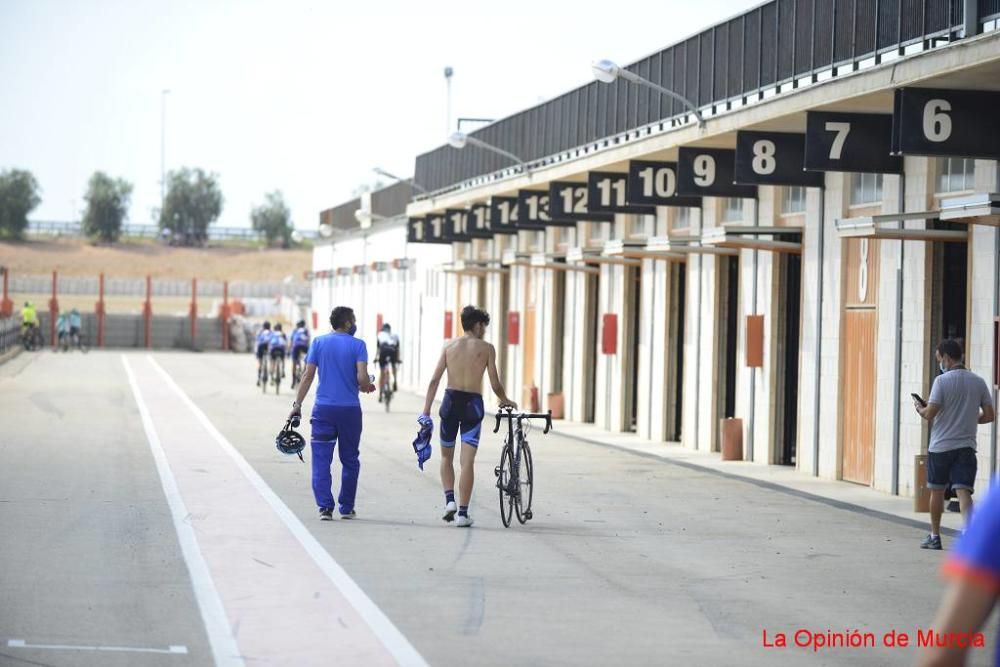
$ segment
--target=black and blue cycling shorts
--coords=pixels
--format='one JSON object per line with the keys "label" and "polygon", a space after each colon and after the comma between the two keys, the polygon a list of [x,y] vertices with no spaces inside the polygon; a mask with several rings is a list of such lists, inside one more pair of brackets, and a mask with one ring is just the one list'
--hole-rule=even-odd
{"label": "black and blue cycling shorts", "polygon": [[480,394],[451,389],[446,389],[439,413],[440,421],[440,438],[441,446],[451,448],[455,446],[457,437],[461,434],[462,443],[478,448],[482,424],[485,414],[483,400]]}
{"label": "black and blue cycling shorts", "polygon": [[297,363],[300,357],[308,353],[308,344],[302,345],[303,344],[298,344],[293,346],[292,351],[292,356],[293,362]]}
{"label": "black and blue cycling shorts", "polygon": [[267,343],[258,343],[256,347],[256,356],[259,360],[265,358],[268,352],[269,344]]}

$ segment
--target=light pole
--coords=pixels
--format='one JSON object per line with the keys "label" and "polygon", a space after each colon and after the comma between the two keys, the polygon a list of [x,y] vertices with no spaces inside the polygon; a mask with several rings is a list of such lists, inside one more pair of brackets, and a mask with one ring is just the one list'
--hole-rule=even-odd
{"label": "light pole", "polygon": [[527,172],[528,168],[524,161],[516,155],[486,142],[461,132],[455,132],[448,136],[448,144],[457,149],[462,149],[467,145],[472,145],[501,155],[519,164],[523,172]]}
{"label": "light pole", "polygon": [[447,117],[446,124],[446,132],[451,132],[451,80],[454,72],[452,67],[446,66],[444,69],[444,75],[446,82],[446,113]]}
{"label": "light pole", "polygon": [[429,192],[427,189],[412,179],[405,179],[397,176],[378,167],[374,167],[372,171],[376,174],[398,182],[407,183],[420,192],[425,194]]}
{"label": "light pole", "polygon": [[699,126],[704,127],[705,120],[695,104],[682,95],[642,77],[635,73],[621,67],[609,60],[601,60],[592,63],[592,73],[597,80],[606,83],[612,83],[619,77],[633,83],[646,86],[656,91],[679,101],[691,111],[698,120]]}
{"label": "light pole", "polygon": [[161,90],[161,176],[160,180],[161,198],[161,204],[160,211],[162,217],[165,201],[165,128],[166,100],[167,96],[170,92],[169,88]]}

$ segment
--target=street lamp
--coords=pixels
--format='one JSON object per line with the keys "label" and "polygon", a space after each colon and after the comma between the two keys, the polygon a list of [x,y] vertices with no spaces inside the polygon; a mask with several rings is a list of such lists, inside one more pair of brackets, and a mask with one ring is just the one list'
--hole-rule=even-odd
{"label": "street lamp", "polygon": [[705,121],[699,110],[690,100],[679,94],[642,77],[635,73],[619,66],[613,62],[605,59],[591,63],[592,71],[595,78],[599,81],[605,83],[611,83],[620,77],[630,82],[646,86],[656,91],[679,101],[691,111],[699,121],[699,126],[704,127]]}
{"label": "street lamp", "polygon": [[462,149],[467,145],[472,145],[501,155],[519,164],[525,173],[529,168],[521,158],[514,154],[504,150],[464,133],[456,131],[448,137],[448,144],[457,149]]}
{"label": "street lamp", "polygon": [[376,174],[390,179],[399,182],[407,183],[420,192],[425,194],[429,192],[426,188],[416,182],[412,179],[404,179],[386,171],[376,166],[372,171]]}

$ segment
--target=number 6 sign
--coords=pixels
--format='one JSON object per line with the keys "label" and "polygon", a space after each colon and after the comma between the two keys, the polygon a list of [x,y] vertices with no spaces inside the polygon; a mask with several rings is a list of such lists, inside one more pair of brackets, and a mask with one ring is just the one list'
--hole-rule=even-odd
{"label": "number 6 sign", "polygon": [[895,91],[892,131],[892,151],[897,154],[991,159],[1000,159],[1000,92],[988,91],[911,88],[902,88]]}

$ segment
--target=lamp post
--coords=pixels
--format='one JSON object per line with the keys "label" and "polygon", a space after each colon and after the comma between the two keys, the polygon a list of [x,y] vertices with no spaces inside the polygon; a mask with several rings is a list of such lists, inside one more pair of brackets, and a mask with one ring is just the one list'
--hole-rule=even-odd
{"label": "lamp post", "polygon": [[373,172],[378,175],[385,177],[398,182],[409,183],[412,187],[420,192],[425,194],[429,192],[427,189],[412,179],[405,179],[397,176],[378,167],[374,167]]}
{"label": "lamp post", "polygon": [[472,145],[501,155],[519,164],[523,172],[528,172],[528,167],[521,158],[514,154],[461,132],[456,131],[448,137],[448,144],[457,149],[462,149],[467,145]]}
{"label": "lamp post", "polygon": [[165,127],[166,99],[171,90],[164,88],[161,92],[161,176],[160,180],[161,198],[161,205],[160,210],[162,216],[165,200]]}
{"label": "lamp post", "polygon": [[686,106],[698,120],[699,126],[704,127],[705,121],[697,106],[685,97],[673,91],[640,76],[635,73],[621,67],[609,60],[602,60],[592,63],[592,71],[595,78],[604,83],[613,83],[619,76],[627,81],[648,87],[662,94],[677,100]]}

